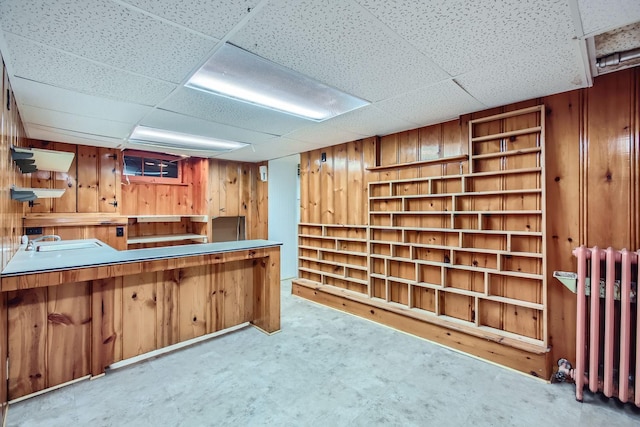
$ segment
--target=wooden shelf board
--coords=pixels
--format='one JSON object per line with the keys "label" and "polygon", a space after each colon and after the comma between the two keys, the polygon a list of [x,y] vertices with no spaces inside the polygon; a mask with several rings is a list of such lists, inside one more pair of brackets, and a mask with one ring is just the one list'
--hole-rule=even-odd
{"label": "wooden shelf board", "polygon": [[299,256],[298,259],[306,261],[315,262],[342,267],[355,270],[368,271],[368,267],[344,263],[333,261],[319,259],[308,257],[303,256]]}
{"label": "wooden shelf board", "polygon": [[[521,129],[494,134],[479,137],[475,137],[471,138],[471,142],[480,142],[491,141],[510,137],[537,133],[541,133],[541,129],[540,125],[535,127]],[[475,155],[471,158],[478,158]]]}
{"label": "wooden shelf board", "polygon": [[493,176],[541,172],[541,167],[534,167],[532,168],[528,168],[514,169],[495,171],[478,172],[450,175],[433,176],[429,177],[400,179],[394,180],[369,182],[371,187],[372,185],[413,183],[426,182],[433,180],[437,181],[444,180],[466,178]]}
{"label": "wooden shelf board", "polygon": [[501,303],[527,308],[538,310],[543,310],[544,308],[543,304],[535,303],[527,301],[510,298],[497,296],[493,295],[486,295],[481,298],[488,300]]}
{"label": "wooden shelf board", "polygon": [[190,234],[177,234],[173,235],[155,235],[143,236],[129,237],[127,240],[127,244],[133,244],[156,243],[169,242],[176,241],[193,240],[197,240],[206,241],[207,237],[206,235]]}
{"label": "wooden shelf board", "polygon": [[368,171],[375,171],[391,169],[411,167],[416,167],[428,165],[439,164],[454,163],[452,162],[464,161],[468,160],[468,154],[461,154],[459,155],[439,158],[405,163],[389,165],[377,166],[369,167],[365,169]]}
{"label": "wooden shelf board", "polygon": [[358,225],[338,224],[333,224],[311,223],[300,223],[297,225],[302,226],[322,227],[337,228],[347,228],[362,229],[366,229],[366,226],[362,225]]}
{"label": "wooden shelf board", "polygon": [[448,211],[413,211],[406,210],[402,211],[370,211],[369,214],[378,215],[390,214],[399,215],[452,215],[462,215],[466,214],[475,215],[481,214],[492,215],[509,215],[522,214],[539,215],[543,214],[541,210],[490,210],[466,211],[462,210]]}
{"label": "wooden shelf board", "polygon": [[522,109],[512,111],[485,117],[472,120],[469,121],[469,125],[487,122],[516,116],[528,114],[534,112],[539,112],[543,110],[544,105],[537,105],[539,106],[530,107]]}
{"label": "wooden shelf board", "polygon": [[75,226],[98,225],[127,225],[127,217],[118,215],[110,215],[102,213],[91,214],[91,213],[84,214],[68,213],[61,214],[61,213],[34,213],[26,215],[23,219],[23,227],[45,227],[50,226],[54,227]]}
{"label": "wooden shelf board", "polygon": [[530,148],[514,150],[499,152],[482,154],[473,156],[473,160],[487,159],[503,157],[507,157],[535,153],[539,153],[542,151],[540,147],[533,147],[535,148]]}
{"label": "wooden shelf board", "polygon": [[366,243],[367,239],[358,238],[340,237],[327,236],[317,235],[302,234],[298,234],[298,237],[309,238],[313,238],[325,240],[342,241],[349,242],[353,242]]}
{"label": "wooden shelf board", "polygon": [[472,192],[474,191],[464,192],[440,193],[434,194],[412,195],[377,196],[370,197],[369,199],[378,201],[381,200],[393,200],[412,199],[417,200],[422,199],[426,199],[449,198],[453,196],[458,197],[463,197],[467,196],[472,197],[476,196],[507,195],[530,194],[542,194],[542,189],[521,189],[519,190],[508,190],[486,191]]}
{"label": "wooden shelf board", "polygon": [[322,271],[315,270],[303,267],[299,267],[298,270],[310,273],[318,274],[319,275],[333,278],[346,281],[363,285],[368,285],[368,280],[358,279],[354,278],[326,272]]}
{"label": "wooden shelf board", "polygon": [[[371,229],[386,230],[395,230],[399,231],[402,230],[413,231],[436,232],[452,233],[456,232],[460,232],[468,234],[476,234],[499,235],[533,236],[535,237],[542,236],[542,232],[532,232],[509,230],[487,230],[465,229],[437,228],[407,227],[395,226],[370,226]],[[398,242],[376,241],[379,243],[396,243]]]}
{"label": "wooden shelf board", "polygon": [[200,222],[204,223],[208,222],[208,215],[130,215],[127,217],[134,219],[138,222],[143,223],[172,222],[180,222],[184,218],[188,218],[192,222]]}
{"label": "wooden shelf board", "polygon": [[367,254],[367,253],[363,252],[359,252],[345,251],[327,248],[323,248],[305,245],[299,245],[298,247],[302,249],[316,250],[320,250],[324,252],[334,253],[339,254],[355,256],[361,256],[366,258]]}

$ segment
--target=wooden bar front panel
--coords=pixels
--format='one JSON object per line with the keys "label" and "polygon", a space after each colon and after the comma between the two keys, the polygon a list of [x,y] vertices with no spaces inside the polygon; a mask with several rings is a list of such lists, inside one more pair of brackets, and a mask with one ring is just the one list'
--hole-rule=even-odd
{"label": "wooden bar front panel", "polygon": [[[219,254],[212,257],[197,257],[199,264],[182,267],[187,261],[175,260],[176,268],[161,269],[154,263],[145,264],[152,271],[140,271],[122,276],[98,278],[86,281],[74,281],[48,286],[0,293],[7,297],[9,377],[8,396],[10,400],[89,375],[100,375],[109,364],[250,321],[268,334],[280,329],[280,307],[279,246],[258,251],[250,250]],[[94,269],[96,276],[109,276]]]}

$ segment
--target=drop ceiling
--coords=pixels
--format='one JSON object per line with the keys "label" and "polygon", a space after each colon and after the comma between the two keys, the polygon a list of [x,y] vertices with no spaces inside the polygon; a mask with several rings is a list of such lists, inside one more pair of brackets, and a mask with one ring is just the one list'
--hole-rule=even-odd
{"label": "drop ceiling", "polygon": [[[476,0],[435,0],[418,2],[411,0],[223,0],[217,1],[127,0],[0,0],[0,48],[23,122],[29,138],[126,149],[128,137],[136,124],[249,143],[249,147],[216,156],[227,160],[262,161],[374,135],[383,135],[453,119],[463,114],[533,98],[590,86],[595,70],[595,38],[613,30],[616,36],[607,38],[606,52],[640,47],[636,23],[640,21],[640,2],[636,0]],[[372,103],[368,106],[322,122],[315,122],[187,88],[183,84],[219,47],[228,42]]]}

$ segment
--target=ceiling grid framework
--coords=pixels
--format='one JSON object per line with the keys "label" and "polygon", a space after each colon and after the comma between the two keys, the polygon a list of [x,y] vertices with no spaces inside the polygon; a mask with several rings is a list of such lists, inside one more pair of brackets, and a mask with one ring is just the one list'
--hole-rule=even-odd
{"label": "ceiling grid framework", "polygon": [[[517,0],[494,1],[436,0],[421,3],[408,0],[235,0],[178,2],[165,0],[0,0],[0,48],[29,138],[123,148],[131,146],[126,140],[136,124],[248,143],[249,147],[215,157],[248,161],[262,161],[375,135],[384,135],[449,120],[466,113],[589,86],[592,66],[583,57],[585,38],[640,21],[640,3],[636,0]],[[208,95],[182,86],[199,66],[225,41],[370,102],[370,106],[318,123],[222,97]]]}

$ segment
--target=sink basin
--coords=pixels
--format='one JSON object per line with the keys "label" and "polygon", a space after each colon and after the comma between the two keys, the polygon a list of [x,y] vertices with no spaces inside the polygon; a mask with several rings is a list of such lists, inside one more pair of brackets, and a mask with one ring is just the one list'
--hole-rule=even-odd
{"label": "sink basin", "polygon": [[59,251],[79,249],[88,249],[101,247],[101,245],[94,241],[89,241],[87,242],[60,242],[44,243],[37,245],[36,250],[39,252],[46,252]]}

